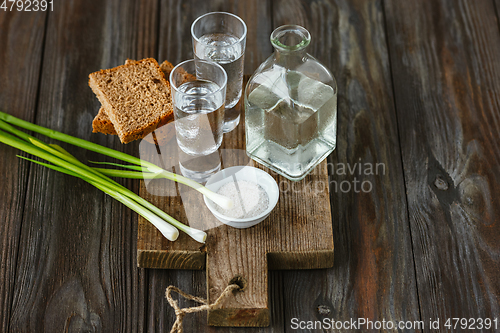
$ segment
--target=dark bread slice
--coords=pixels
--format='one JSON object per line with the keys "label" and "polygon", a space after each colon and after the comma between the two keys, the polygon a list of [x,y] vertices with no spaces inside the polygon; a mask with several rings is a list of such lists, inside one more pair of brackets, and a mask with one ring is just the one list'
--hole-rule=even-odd
{"label": "dark bread slice", "polygon": [[160,68],[164,74],[165,77],[167,81],[169,81],[169,77],[170,73],[173,69],[175,66],[168,61],[166,59],[160,66]]}
{"label": "dark bread slice", "polygon": [[[174,121],[174,117],[173,113],[167,117],[166,117],[152,133],[144,138],[148,143],[159,145],[164,145],[170,141],[175,135],[175,128],[170,128],[167,126],[163,126],[173,121]],[[166,60],[160,64],[160,68],[164,75],[167,81],[169,81],[169,76],[171,72],[175,66]]]}
{"label": "dark bread slice", "polygon": [[[152,144],[156,144],[161,145],[165,144],[171,140],[175,134],[175,129],[168,130],[167,126],[163,126],[174,120],[173,113],[162,119],[155,130],[151,134],[153,135],[146,135],[143,139]],[[117,134],[112,123],[103,107],[101,107],[98,114],[93,121],[93,132],[99,132],[104,134],[117,135]]]}
{"label": "dark bread slice", "polygon": [[161,123],[165,123],[168,118],[173,116],[173,110],[170,93],[170,87],[156,60],[149,58],[113,68],[96,72],[89,75],[89,85],[97,96],[104,108],[122,143],[127,143],[144,137],[158,127]]}
{"label": "dark bread slice", "polygon": [[[105,134],[118,135],[104,107],[101,107],[98,113],[94,119],[92,123],[94,133],[100,132]],[[174,67],[171,63],[166,60],[159,66],[164,75],[166,80],[168,81],[168,77],[171,71]],[[173,114],[164,117],[158,126],[159,127],[173,120]],[[157,130],[156,136],[158,139],[158,141],[166,141],[160,138],[166,137],[164,131],[160,133],[159,134]],[[130,64],[136,62],[136,61],[127,58],[125,64]],[[149,142],[154,143],[154,142],[149,136],[145,136],[146,140]]]}
{"label": "dark bread slice", "polygon": [[[113,125],[113,124],[109,118],[105,109],[101,106],[96,116],[93,120],[92,124],[93,128],[93,133],[95,133],[99,132],[104,134],[117,135],[117,133]],[[124,64],[130,64],[136,62],[135,60],[127,59]]]}
{"label": "dark bread slice", "polygon": [[104,107],[101,106],[98,113],[94,119],[93,120],[92,125],[93,129],[93,133],[97,133],[98,132],[106,134],[117,135],[117,133],[115,129],[104,108]]}

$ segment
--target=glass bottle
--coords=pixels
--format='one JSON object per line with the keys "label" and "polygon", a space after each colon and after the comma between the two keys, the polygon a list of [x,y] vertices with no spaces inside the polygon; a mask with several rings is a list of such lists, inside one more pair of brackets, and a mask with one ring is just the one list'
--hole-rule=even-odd
{"label": "glass bottle", "polygon": [[305,28],[295,25],[285,25],[274,30],[270,38],[275,51],[256,71],[249,80],[245,90],[245,109],[246,151],[251,158],[291,180],[297,181],[302,179],[336,148],[337,111],[337,88],[335,79],[329,70],[305,51],[311,40],[309,32]]}

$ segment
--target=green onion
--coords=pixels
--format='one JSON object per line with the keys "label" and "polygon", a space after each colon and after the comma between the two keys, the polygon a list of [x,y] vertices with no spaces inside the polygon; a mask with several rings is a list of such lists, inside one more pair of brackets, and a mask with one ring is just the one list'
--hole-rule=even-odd
{"label": "green onion", "polygon": [[[105,187],[106,185],[106,181],[95,174],[70,163],[51,154],[46,151],[4,132],[0,130],[0,141],[13,147],[44,159],[55,164],[57,166],[50,166],[50,167],[59,171],[79,177],[89,182],[98,187],[98,186]],[[139,208],[139,204],[132,205],[128,202],[124,202],[127,206],[135,211],[140,211],[146,215],[148,220],[152,223],[154,222],[148,219],[152,217],[151,212],[147,213],[149,211],[143,207]],[[169,236],[168,239],[174,241],[178,235],[178,231],[172,229],[176,228],[172,227],[169,233],[165,233]],[[111,182],[108,187],[114,186]],[[162,227],[163,232],[167,230]],[[158,217],[154,221],[156,224]],[[40,164],[42,162],[36,162]],[[50,165],[46,164],[44,165],[48,166]]]}
{"label": "green onion", "polygon": [[[139,205],[134,202],[134,201],[118,192],[111,190],[100,184],[94,182],[90,182],[90,183],[124,204],[133,210],[137,213],[142,216],[156,227],[164,237],[174,242],[178,237],[179,233],[177,229],[173,226],[153,213]],[[205,238],[202,240],[192,237],[199,242],[204,243],[206,238],[206,233]]]}
{"label": "green onion", "polygon": [[135,165],[127,165],[116,163],[109,162],[105,162],[89,161],[90,163],[97,164],[109,165],[122,167],[125,168],[132,170],[147,172],[147,169],[141,166]]}
{"label": "green onion", "polygon": [[0,128],[5,128],[3,124],[8,125],[3,122],[7,122],[28,130],[74,145],[85,149],[103,154],[124,161],[144,167],[148,171],[156,174],[160,177],[175,181],[191,187],[203,194],[220,206],[225,209],[231,209],[233,205],[232,201],[228,198],[212,191],[198,183],[190,179],[165,170],[152,163],[113,149],[78,138],[53,130],[25,121],[0,111]]}
{"label": "green onion", "polygon": [[100,168],[91,168],[105,175],[112,177],[130,178],[133,179],[151,179],[158,178],[156,174],[148,172],[140,172],[125,170],[114,169]]}
{"label": "green onion", "polygon": [[178,237],[179,233],[176,228],[134,201],[127,197],[99,183],[95,182],[80,175],[64,168],[52,165],[18,155],[18,157],[49,168],[69,175],[81,178],[112,197],[121,202],[153,224],[162,234],[166,238],[171,241],[175,241]]}
{"label": "green onion", "polygon": [[[169,240],[175,240],[178,235],[177,230],[173,231],[174,227],[167,229],[158,221],[162,220],[158,216],[179,228],[198,241],[204,242],[206,238],[206,233],[186,226],[173,218],[138,195],[112,180],[80,162],[61,147],[50,146],[28,135],[24,135],[18,130],[19,134],[30,141],[29,142],[22,140],[0,130],[0,141],[11,146],[51,162],[56,165],[50,167],[59,171],[64,172],[83,179],[112,196],[143,216],[155,225],[159,225],[162,233],[169,235]],[[1,128],[9,128],[5,126]]]}
{"label": "green onion", "polygon": [[6,113],[0,111],[0,119],[6,122],[20,127],[46,136],[50,138],[54,139],[74,145],[88,150],[96,152],[128,162],[134,164],[141,165],[141,161],[140,159],[119,151],[96,144],[83,139],[78,138],[53,130],[22,120]]}

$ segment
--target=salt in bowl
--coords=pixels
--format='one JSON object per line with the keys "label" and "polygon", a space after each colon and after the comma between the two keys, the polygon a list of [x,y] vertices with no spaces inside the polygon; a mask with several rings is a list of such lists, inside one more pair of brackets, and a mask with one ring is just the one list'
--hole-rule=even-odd
{"label": "salt in bowl", "polygon": [[223,186],[228,183],[236,181],[247,181],[258,184],[268,194],[268,207],[262,212],[255,216],[247,218],[235,218],[224,215],[216,209],[216,204],[211,200],[204,196],[204,201],[208,208],[217,219],[223,223],[236,228],[248,228],[257,224],[264,220],[271,212],[275,207],[279,198],[279,189],[275,180],[266,172],[258,168],[247,166],[237,166],[224,169],[218,172],[209,178],[205,186],[214,192],[217,192]]}

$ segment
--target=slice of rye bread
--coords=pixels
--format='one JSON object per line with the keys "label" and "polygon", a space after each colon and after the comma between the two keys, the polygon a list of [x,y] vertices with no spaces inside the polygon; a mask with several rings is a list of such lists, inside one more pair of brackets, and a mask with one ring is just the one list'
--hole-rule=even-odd
{"label": "slice of rye bread", "polygon": [[[162,119],[155,130],[151,134],[155,135],[146,135],[143,139],[152,144],[164,145],[172,139],[175,133],[175,129],[169,131],[165,125],[174,120],[173,113],[172,114]],[[101,107],[98,114],[94,119],[93,124],[94,132],[98,132],[106,134],[115,135],[117,134],[112,123],[103,107]]]}
{"label": "slice of rye bread", "polygon": [[122,143],[127,143],[145,136],[150,133],[162,123],[166,123],[168,117],[172,117],[173,111],[170,94],[170,87],[155,59],[147,58],[136,62],[132,61],[124,65],[96,72],[89,75],[89,85],[97,96],[104,108],[107,115]]}
{"label": "slice of rye bread", "polygon": [[102,133],[106,134],[117,135],[117,133],[113,125],[113,124],[109,118],[105,109],[101,106],[98,113],[94,119],[93,120],[92,125],[93,129],[93,133]]}
{"label": "slice of rye bread", "polygon": [[[111,121],[108,116],[106,111],[104,107],[101,107],[98,113],[94,119],[92,123],[93,129],[93,133],[101,133],[113,135],[118,135]],[[166,142],[167,136],[166,138],[167,131],[162,131],[162,133],[158,133],[160,127],[168,123],[173,120],[173,112],[162,119],[156,130],[156,138],[158,138],[158,141]],[[174,67],[169,61],[165,60],[160,66],[160,68],[164,75],[167,80],[171,71]],[[127,58],[125,64],[130,64],[136,62],[136,61]],[[151,143],[155,143],[149,136],[145,136],[146,140]],[[172,136],[169,136],[170,139]]]}

